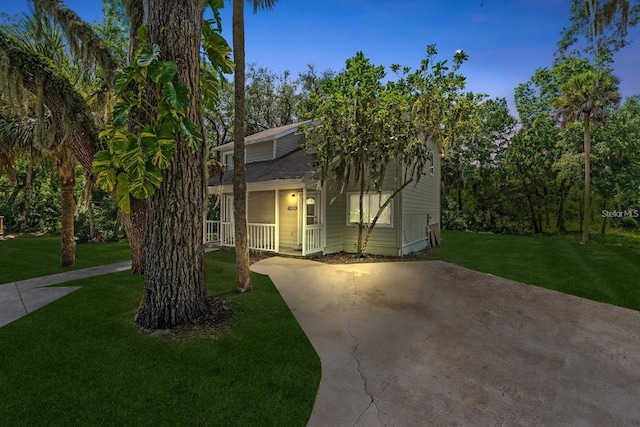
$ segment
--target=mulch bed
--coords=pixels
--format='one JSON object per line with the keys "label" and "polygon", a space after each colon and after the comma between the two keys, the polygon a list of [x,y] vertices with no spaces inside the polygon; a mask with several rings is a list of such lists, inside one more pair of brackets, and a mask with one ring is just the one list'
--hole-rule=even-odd
{"label": "mulch bed", "polygon": [[230,308],[226,305],[226,300],[208,295],[207,299],[212,310],[204,316],[197,319],[191,324],[178,326],[171,329],[159,330],[143,330],[143,332],[147,332],[152,335],[161,337],[172,338],[205,337],[216,338],[222,331],[226,330],[232,315]]}
{"label": "mulch bed", "polygon": [[365,254],[363,256],[359,257],[352,253],[341,252],[337,253],[324,255],[320,254],[308,257],[312,260],[328,264],[344,264],[367,263],[394,262],[421,261],[433,259],[433,253],[429,248],[422,251],[413,253],[400,257]]}

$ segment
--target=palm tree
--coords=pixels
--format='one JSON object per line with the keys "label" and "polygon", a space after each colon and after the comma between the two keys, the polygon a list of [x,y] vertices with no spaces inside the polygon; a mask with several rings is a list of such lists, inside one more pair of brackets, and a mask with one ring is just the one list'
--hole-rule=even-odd
{"label": "palm tree", "polygon": [[[75,85],[56,68],[50,67],[48,62],[32,51],[22,48],[22,43],[16,43],[15,37],[0,31],[0,57],[8,61],[8,67],[0,70],[9,73],[2,77],[9,81],[19,81],[24,88],[37,96],[39,85],[44,85],[44,103],[51,113],[53,121],[61,126],[68,122],[67,117],[76,117],[72,126],[65,129],[65,144],[73,153],[75,158],[87,172],[91,173],[93,157],[100,143],[96,124],[96,117],[103,115],[92,112],[89,98],[85,98]],[[103,41],[89,24],[85,23],[71,10],[58,0],[34,0],[35,7],[50,15],[63,31],[66,39],[74,42],[64,52],[72,55],[88,67],[94,64],[99,67],[102,79],[93,78],[94,82],[103,83],[112,88],[121,65]],[[130,215],[122,215],[131,249],[132,261],[132,273],[137,274],[144,274],[144,236],[146,224],[146,202],[136,200],[132,203]],[[142,11],[141,0],[125,0],[125,4],[138,13],[130,13],[131,23],[137,29],[141,21]],[[104,92],[94,91],[94,95]]]}
{"label": "palm tree", "polygon": [[[234,169],[234,216],[235,248],[238,283],[238,287],[241,292],[245,292],[251,290],[249,267],[250,263],[249,258],[246,205],[246,181],[244,159],[245,146],[244,142],[245,130],[245,66],[244,17],[244,0],[233,0],[232,28],[233,34],[233,53],[235,66],[234,79],[235,88],[234,101],[234,153],[233,157]],[[252,0],[254,14],[260,9],[270,9],[276,4],[278,0]]]}
{"label": "palm tree", "polygon": [[591,141],[591,124],[605,123],[606,119],[607,108],[619,102],[620,96],[618,89],[619,79],[611,74],[610,70],[600,69],[592,69],[573,76],[564,84],[560,88],[560,97],[555,100],[552,105],[556,110],[562,125],[577,121],[582,121],[584,138],[584,171],[585,175],[584,200],[584,212],[582,232],[582,243],[587,243],[589,239],[589,230],[591,210],[590,205],[590,163]]}

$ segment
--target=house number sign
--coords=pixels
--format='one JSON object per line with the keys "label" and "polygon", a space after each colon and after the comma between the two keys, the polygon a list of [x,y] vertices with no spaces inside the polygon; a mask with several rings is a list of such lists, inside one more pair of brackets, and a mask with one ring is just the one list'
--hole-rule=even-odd
{"label": "house number sign", "polygon": [[288,206],[288,211],[297,211],[297,206]]}

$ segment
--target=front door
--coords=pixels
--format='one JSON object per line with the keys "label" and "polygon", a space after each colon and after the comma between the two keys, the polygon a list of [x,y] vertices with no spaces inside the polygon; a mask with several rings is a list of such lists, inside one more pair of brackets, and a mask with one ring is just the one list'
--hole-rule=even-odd
{"label": "front door", "polygon": [[300,197],[297,190],[280,190],[278,198],[278,221],[279,247],[284,249],[295,250],[299,244],[299,225],[299,201]]}

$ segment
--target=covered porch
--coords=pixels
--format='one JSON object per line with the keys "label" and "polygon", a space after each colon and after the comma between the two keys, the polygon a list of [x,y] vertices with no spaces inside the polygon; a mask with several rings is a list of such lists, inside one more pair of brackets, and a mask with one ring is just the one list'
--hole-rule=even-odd
{"label": "covered porch", "polygon": [[[303,186],[278,186],[270,188],[266,186],[250,186],[247,195],[247,226],[249,249],[254,250],[301,256],[322,252],[325,246],[325,225],[323,203],[321,197],[321,191]],[[205,243],[216,244],[225,247],[235,247],[235,228],[233,212],[233,195],[228,188],[221,187],[212,195],[219,199],[219,219],[205,219],[203,237]]]}

